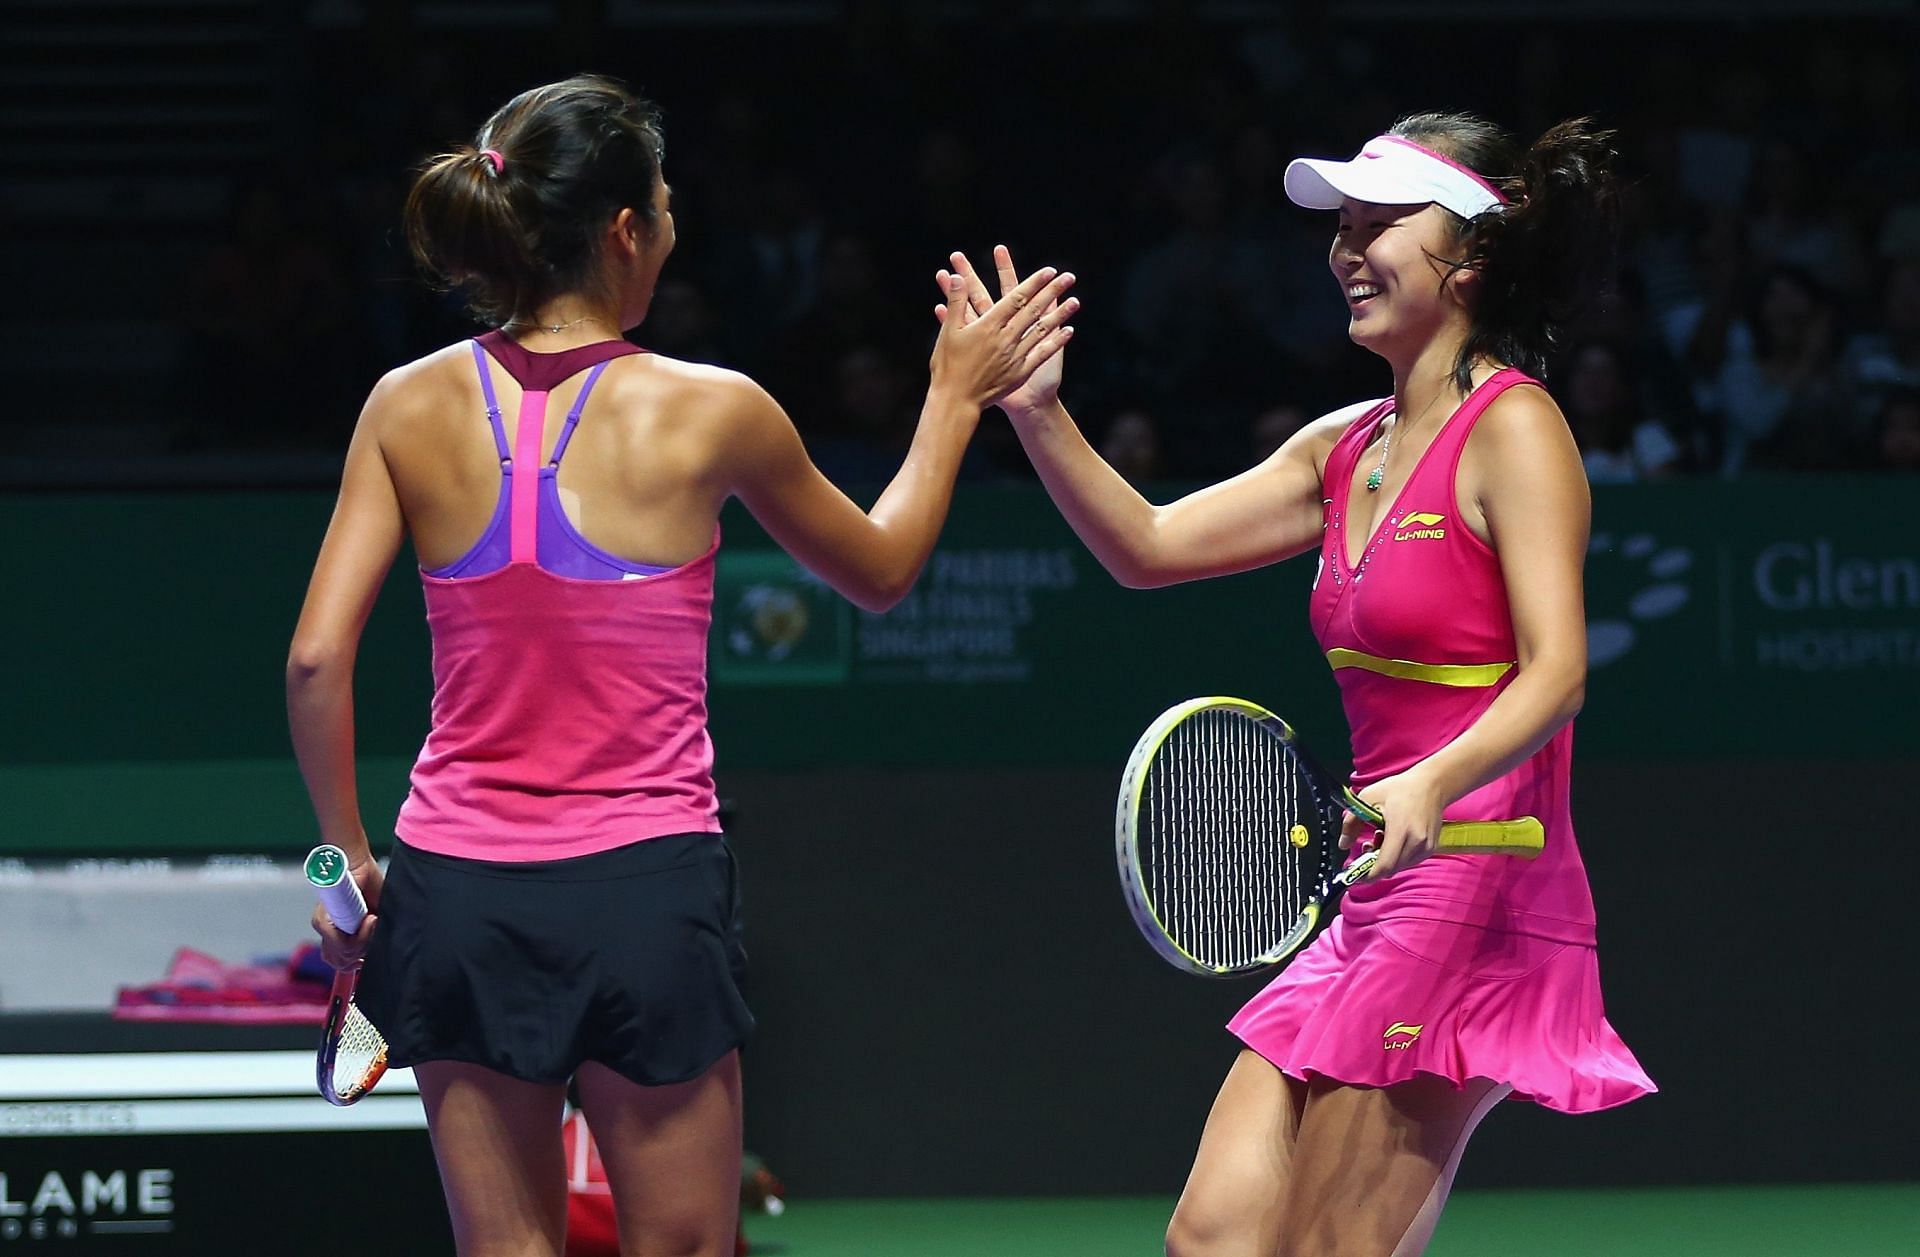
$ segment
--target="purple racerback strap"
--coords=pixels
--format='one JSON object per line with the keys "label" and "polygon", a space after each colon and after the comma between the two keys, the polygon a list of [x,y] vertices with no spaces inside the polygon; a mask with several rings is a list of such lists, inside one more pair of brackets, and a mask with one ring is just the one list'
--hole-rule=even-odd
{"label": "purple racerback strap", "polygon": [[558,466],[568,446],[577,426],[588,397],[608,363],[604,361],[592,367],[579,393],[565,418],[563,428],[548,465],[554,467]]}
{"label": "purple racerback strap", "polygon": [[475,339],[470,342],[486,404],[488,416],[498,454],[504,467],[510,460],[510,454],[501,413],[492,380],[487,357],[479,340]]}

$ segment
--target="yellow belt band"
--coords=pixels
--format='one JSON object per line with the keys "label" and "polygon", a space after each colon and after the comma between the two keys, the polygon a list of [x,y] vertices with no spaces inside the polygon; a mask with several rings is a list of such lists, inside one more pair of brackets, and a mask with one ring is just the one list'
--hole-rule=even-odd
{"label": "yellow belt band", "polygon": [[1481,664],[1436,664],[1384,658],[1345,648],[1333,648],[1326,653],[1327,660],[1333,669],[1352,667],[1391,677],[1457,687],[1484,687],[1493,685],[1515,665],[1512,661]]}

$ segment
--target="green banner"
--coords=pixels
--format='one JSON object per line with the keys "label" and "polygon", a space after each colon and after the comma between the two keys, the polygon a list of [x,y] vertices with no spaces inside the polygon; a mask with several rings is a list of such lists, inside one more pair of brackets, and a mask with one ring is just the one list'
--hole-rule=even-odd
{"label": "green banner", "polygon": [[[1123,590],[1086,553],[1036,486],[963,487],[937,551],[910,597],[884,617],[859,612],[779,553],[744,513],[729,510],[713,615],[711,709],[722,769],[820,764],[1035,765],[1111,762],[1162,707],[1198,693],[1240,693],[1287,713],[1329,760],[1341,758],[1345,739],[1332,680],[1307,629],[1305,604],[1316,566],[1310,557],[1249,574],[1161,590]],[[1831,753],[1911,753],[1920,747],[1920,544],[1913,535],[1920,481],[1862,477],[1679,483],[1595,490],[1595,538],[1587,569],[1591,671],[1578,742],[1586,755],[1762,753],[1812,741]],[[0,766],[283,759],[288,755],[280,688],[285,651],[331,499],[316,493],[17,495],[0,503],[13,589],[0,637],[9,664]],[[403,559],[382,594],[362,645],[356,690],[362,752],[371,757],[408,758],[424,733],[430,694],[427,641],[418,581]]]}
{"label": "green banner", "polygon": [[819,763],[1037,765],[1116,762],[1148,721],[1167,705],[1201,692],[1258,694],[1326,741],[1334,758],[1344,753],[1335,688],[1307,630],[1304,603],[1313,574],[1311,560],[1205,583],[1147,592],[1120,588],[1079,544],[1042,493],[1023,487],[963,492],[939,546],[912,593],[884,616],[861,612],[831,594],[795,563],[735,527],[722,553],[711,644],[713,725],[721,762],[738,766],[793,767]]}
{"label": "green banner", "polygon": [[[871,763],[1073,763],[1112,759],[1162,706],[1199,693],[1240,693],[1287,713],[1335,761],[1345,752],[1335,690],[1306,627],[1305,604],[1315,565],[1310,557],[1238,577],[1157,591],[1120,590],[1071,536],[1040,492],[1025,489],[963,495],[934,559],[911,597],[887,616],[861,614],[834,599],[795,564],[744,539],[724,560],[713,642],[715,726],[723,755],[741,763],[787,766],[849,757]],[[1763,754],[1813,739],[1824,752],[1907,753],[1920,749],[1920,549],[1903,524],[1920,504],[1920,485],[1899,479],[1839,478],[1686,483],[1597,489],[1587,576],[1590,677],[1578,738],[1582,755]]]}
{"label": "green banner", "polygon": [[1920,504],[1920,485],[1908,480],[1864,478],[1773,479],[1727,484],[1672,484],[1596,493],[1594,543],[1588,564],[1589,684],[1579,735],[1583,750],[1601,754],[1763,754],[1767,753],[1908,754],[1920,749],[1920,547],[1909,524]]}

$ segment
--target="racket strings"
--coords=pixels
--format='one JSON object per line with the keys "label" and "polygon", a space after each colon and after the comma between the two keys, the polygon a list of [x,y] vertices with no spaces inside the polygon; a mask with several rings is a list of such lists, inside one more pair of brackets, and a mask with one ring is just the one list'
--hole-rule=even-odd
{"label": "racket strings", "polygon": [[1288,745],[1254,718],[1229,709],[1200,711],[1176,728],[1155,756],[1142,797],[1146,886],[1154,912],[1167,935],[1200,964],[1221,969],[1246,965],[1265,955],[1286,935],[1306,904],[1312,863],[1317,860],[1321,825],[1312,794]]}
{"label": "racket strings", "polygon": [[343,1021],[333,1063],[332,1076],[335,1094],[344,1099],[352,1098],[373,1085],[385,1070],[388,1056],[388,1045],[383,1036],[355,1005],[350,1005]]}

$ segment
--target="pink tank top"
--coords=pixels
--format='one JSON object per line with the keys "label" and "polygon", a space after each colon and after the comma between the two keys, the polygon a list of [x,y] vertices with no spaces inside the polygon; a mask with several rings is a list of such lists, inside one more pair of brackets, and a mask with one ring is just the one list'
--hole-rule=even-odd
{"label": "pink tank top", "polygon": [[[1479,416],[1506,388],[1535,381],[1507,368],[1485,380],[1450,417],[1420,460],[1355,565],[1348,562],[1347,499],[1357,461],[1393,404],[1383,400],[1351,425],[1330,451],[1324,474],[1326,523],[1319,570],[1310,603],[1313,632],[1335,672],[1352,735],[1356,790],[1405,770],[1445,746],[1474,723],[1517,674],[1517,651],[1504,581],[1495,553],[1461,522],[1455,482],[1463,448]],[[1446,807],[1447,820],[1538,818],[1545,828],[1546,850],[1533,861],[1498,855],[1439,855],[1377,883],[1357,885],[1342,900],[1341,915],[1357,924],[1396,918],[1439,919],[1588,945],[1594,941],[1594,908],[1570,815],[1571,722],[1525,762]]]}
{"label": "pink tank top", "polygon": [[430,731],[416,763],[395,833],[411,846],[446,855],[500,861],[548,860],[581,856],[668,834],[719,831],[706,706],[706,653],[718,536],[705,554],[679,568],[621,579],[586,579],[553,573],[540,566],[538,502],[548,389],[524,390],[513,451],[501,453],[510,477],[508,564],[481,576],[447,578],[422,572],[433,651],[434,690]]}

